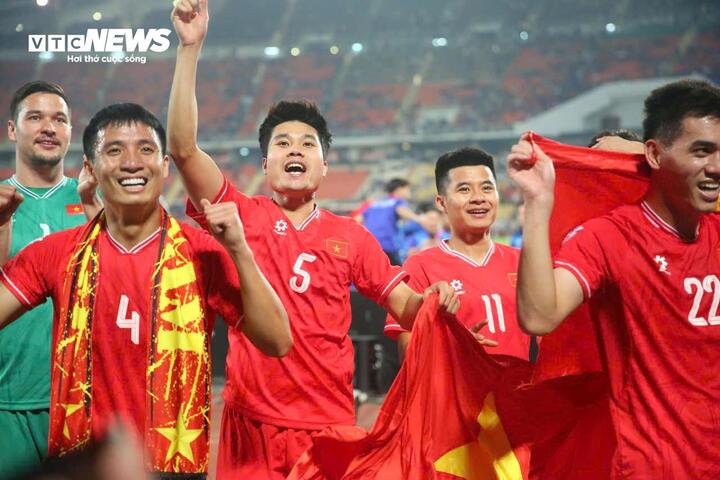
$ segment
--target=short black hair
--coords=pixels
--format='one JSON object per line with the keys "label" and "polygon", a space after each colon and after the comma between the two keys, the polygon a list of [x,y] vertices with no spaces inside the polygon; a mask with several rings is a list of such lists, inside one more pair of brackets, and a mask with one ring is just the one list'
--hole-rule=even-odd
{"label": "short black hair", "polygon": [[630,141],[643,142],[642,137],[636,132],[631,130],[625,129],[615,129],[611,130],[604,130],[596,134],[590,141],[587,146],[590,147],[594,146],[601,138],[606,137],[619,137]]}
{"label": "short black hair", "polygon": [[117,103],[105,107],[96,113],[89,122],[83,133],[83,152],[89,161],[94,161],[95,149],[97,145],[98,135],[101,130],[105,129],[108,125],[119,126],[137,123],[142,123],[152,128],[157,134],[161,143],[162,154],[165,155],[167,146],[165,130],[159,120],[150,112],[140,105],[133,103]]}
{"label": "short black hair", "polygon": [[446,153],[440,156],[437,161],[435,167],[435,181],[438,194],[444,195],[449,181],[449,173],[452,169],[465,166],[485,166],[489,168],[495,177],[494,159],[490,154],[478,148],[470,147],[464,147]]}
{"label": "short black hair", "polygon": [[696,80],[681,80],[660,87],[652,91],[645,101],[645,118],[643,122],[644,140],[655,139],[666,145],[671,145],[678,136],[682,134],[682,122],[686,117],[699,118],[708,116],[720,118],[720,88],[716,85],[706,81]]}
{"label": "short black hair", "polygon": [[392,193],[400,188],[406,187],[410,185],[409,181],[401,178],[393,178],[387,182],[384,188],[387,193]]}
{"label": "short black hair", "polygon": [[63,99],[68,106],[69,110],[69,103],[63,88],[58,84],[40,80],[37,80],[26,83],[16,90],[11,98],[10,109],[9,111],[11,120],[16,121],[20,105],[24,99],[33,94],[38,93],[48,93],[57,95]]}
{"label": "short black hair", "polygon": [[330,132],[325,119],[315,104],[305,100],[282,100],[272,105],[259,128],[259,142],[263,157],[267,156],[268,148],[273,129],[278,125],[290,121],[298,121],[306,124],[312,127],[317,131],[324,157],[326,157],[332,141],[332,135]]}

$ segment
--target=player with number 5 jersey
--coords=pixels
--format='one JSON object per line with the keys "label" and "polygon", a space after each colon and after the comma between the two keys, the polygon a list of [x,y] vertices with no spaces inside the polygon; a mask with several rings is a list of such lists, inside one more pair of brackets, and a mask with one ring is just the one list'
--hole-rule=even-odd
{"label": "player with number 5 jersey", "polygon": [[[436,163],[435,174],[437,193],[436,204],[447,216],[452,236],[438,245],[427,249],[408,258],[403,266],[410,276],[407,284],[415,290],[421,290],[438,281],[445,280],[461,297],[462,301],[457,318],[471,329],[481,343],[493,347],[490,353],[511,355],[527,360],[529,356],[530,337],[520,330],[516,317],[515,292],[519,255],[518,249],[494,243],[491,237],[491,229],[497,215],[499,201],[493,157],[478,148],[463,148],[443,154]],[[386,319],[385,334],[398,340],[399,351],[402,358],[412,335],[400,326],[391,316]]]}
{"label": "player with number 5 jersey", "polygon": [[[263,271],[287,308],[294,339],[294,349],[283,359],[270,359],[252,350],[236,330],[230,329],[225,400],[218,455],[218,478],[285,478],[301,453],[310,445],[310,434],[331,424],[354,424],[353,377],[353,346],[348,334],[351,321],[350,286],[353,282],[359,291],[383,306],[406,327],[410,326],[424,298],[402,282],[407,275],[398,267],[392,267],[377,241],[361,226],[349,218],[340,217],[317,207],[314,196],[329,166],[326,159],[332,138],[324,118],[311,103],[281,101],[272,107],[259,129],[259,141],[263,156],[262,167],[272,190],[272,197],[248,197],[235,189],[210,157],[197,146],[197,113],[195,91],[197,63],[208,26],[208,0],[185,0],[176,4],[172,17],[180,41],[168,112],[169,149],[190,196],[189,215],[196,216],[202,198],[235,202],[245,226],[247,238]],[[458,306],[457,294],[445,283],[427,290],[440,290],[441,310],[454,313]]]}
{"label": "player with number 5 jersey", "polygon": [[508,155],[508,172],[525,197],[524,237],[518,280],[518,313],[521,324],[529,332],[542,335],[554,330],[579,304],[587,300],[602,350],[602,359],[610,384],[610,412],[616,434],[617,445],[611,466],[611,479],[720,478],[720,381],[715,360],[720,352],[720,218],[714,212],[720,192],[720,88],[712,84],[696,80],[675,82],[654,90],[645,101],[645,154],[650,173],[650,186],[641,203],[619,207],[604,216],[588,221],[568,234],[553,262],[549,254],[548,224],[553,202],[554,168],[549,157],[525,135]]}

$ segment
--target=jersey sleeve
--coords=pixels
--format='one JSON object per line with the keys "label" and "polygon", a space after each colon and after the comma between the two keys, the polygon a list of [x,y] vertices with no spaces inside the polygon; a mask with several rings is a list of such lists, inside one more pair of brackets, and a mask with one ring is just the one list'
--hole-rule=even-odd
{"label": "jersey sleeve", "polygon": [[[418,293],[422,293],[426,288],[430,286],[430,281],[423,267],[419,256],[415,255],[408,258],[402,267],[408,275],[406,282],[411,289]],[[397,321],[392,315],[387,314],[385,322],[384,334],[395,341],[400,333],[407,332]]]}
{"label": "jersey sleeve", "polygon": [[611,230],[607,227],[611,224],[606,219],[598,218],[590,221],[572,231],[567,235],[554,259],[554,267],[566,269],[576,278],[582,288],[585,300],[589,299],[601,286],[609,274],[608,262],[604,245],[620,245],[622,240],[613,238]]}
{"label": "jersey sleeve", "polygon": [[206,282],[206,299],[208,306],[226,322],[231,327],[241,328],[244,320],[239,278],[235,265],[226,250],[214,239],[205,233],[202,240],[203,246],[200,252],[196,257]]}
{"label": "jersey sleeve", "polygon": [[400,266],[392,266],[387,256],[383,251],[378,242],[362,225],[354,224],[356,231],[355,235],[357,247],[353,260],[352,273],[353,281],[359,292],[366,296],[380,305],[383,305],[389,293],[401,282],[407,278],[407,274]]}
{"label": "jersey sleeve", "polygon": [[60,249],[56,246],[57,235],[52,235],[41,240],[35,241],[29,244],[0,269],[0,278],[2,282],[26,309],[31,309],[45,302],[47,297],[51,296],[58,266],[63,264],[67,260],[61,258]]}
{"label": "jersey sleeve", "polygon": [[[252,203],[250,197],[238,191],[225,176],[221,189],[211,203],[215,204],[223,202],[233,202],[237,205],[240,216],[244,221],[243,215],[250,207]],[[207,222],[203,213],[197,210],[189,197],[186,203],[186,214],[200,225],[203,229],[208,230]]]}

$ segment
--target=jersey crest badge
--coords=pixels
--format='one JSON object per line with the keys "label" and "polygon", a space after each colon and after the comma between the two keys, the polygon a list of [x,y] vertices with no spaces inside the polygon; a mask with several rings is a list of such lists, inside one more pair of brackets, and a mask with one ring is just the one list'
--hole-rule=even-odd
{"label": "jersey crest badge", "polygon": [[463,294],[465,293],[464,288],[462,281],[455,279],[450,282],[450,286],[459,294]]}
{"label": "jersey crest badge", "polygon": [[277,221],[276,222],[273,231],[277,234],[282,235],[286,235],[286,231],[288,227],[288,225],[286,221],[282,219],[281,219]]}

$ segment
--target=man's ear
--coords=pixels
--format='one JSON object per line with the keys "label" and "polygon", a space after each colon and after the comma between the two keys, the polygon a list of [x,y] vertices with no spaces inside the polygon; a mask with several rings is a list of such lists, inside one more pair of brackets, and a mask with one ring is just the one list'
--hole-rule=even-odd
{"label": "man's ear", "polygon": [[16,142],[16,125],[14,121],[12,120],[8,120],[7,129],[7,131],[8,139],[13,142]]}
{"label": "man's ear", "polygon": [[651,169],[656,170],[660,168],[661,160],[661,147],[658,141],[654,139],[650,139],[645,142],[645,158],[647,163]]}
{"label": "man's ear", "polygon": [[86,155],[83,155],[83,167],[92,177],[95,181],[97,184],[97,178],[95,177],[93,164],[89,161]]}
{"label": "man's ear", "polygon": [[262,162],[261,168],[262,168],[263,175],[267,175],[267,158],[265,157],[263,157]]}
{"label": "man's ear", "polygon": [[442,195],[437,195],[435,199],[435,203],[438,209],[444,213],[447,214],[447,210],[445,204],[445,199]]}

